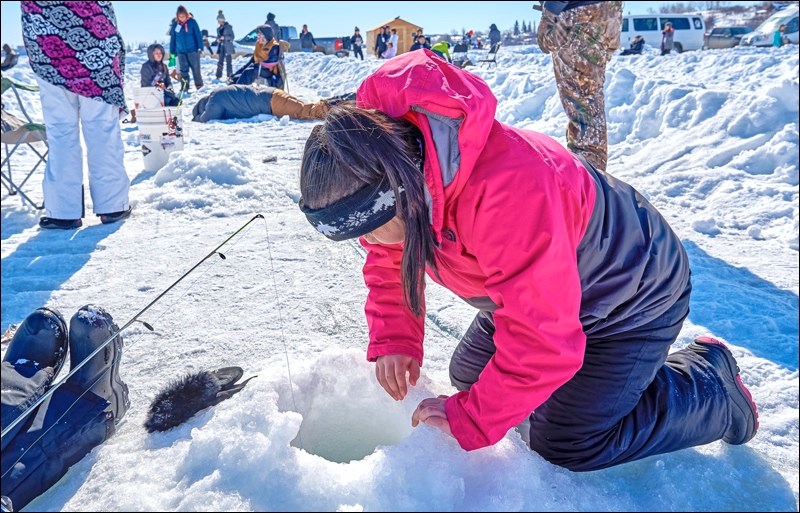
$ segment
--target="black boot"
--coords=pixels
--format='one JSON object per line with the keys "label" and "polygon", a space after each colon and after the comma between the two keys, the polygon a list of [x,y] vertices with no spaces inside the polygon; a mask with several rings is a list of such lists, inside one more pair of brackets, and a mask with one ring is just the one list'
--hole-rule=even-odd
{"label": "black boot", "polygon": [[2,360],[13,364],[19,373],[29,377],[45,367],[53,367],[53,377],[57,376],[65,361],[68,342],[68,336],[67,325],[61,313],[54,309],[45,307],[40,307],[26,317],[16,330],[4,356]]}
{"label": "black boot", "polygon": [[[97,354],[70,377],[67,383],[82,389],[87,389],[110,403],[109,410],[113,415],[115,424],[123,417],[130,406],[128,388],[119,375],[119,366],[122,355],[123,343],[122,336],[118,334]],[[112,316],[101,307],[93,305],[86,305],[73,315],[70,322],[70,366],[74,369],[115,333],[120,330],[113,320]]]}

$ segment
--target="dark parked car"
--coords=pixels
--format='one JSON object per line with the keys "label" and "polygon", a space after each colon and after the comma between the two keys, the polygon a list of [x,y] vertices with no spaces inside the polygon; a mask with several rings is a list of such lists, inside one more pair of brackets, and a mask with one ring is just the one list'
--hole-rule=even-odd
{"label": "dark parked car", "polygon": [[751,28],[744,26],[734,26],[730,27],[716,27],[704,35],[704,40],[703,49],[710,49],[731,48],[739,45],[741,37],[753,31]]}

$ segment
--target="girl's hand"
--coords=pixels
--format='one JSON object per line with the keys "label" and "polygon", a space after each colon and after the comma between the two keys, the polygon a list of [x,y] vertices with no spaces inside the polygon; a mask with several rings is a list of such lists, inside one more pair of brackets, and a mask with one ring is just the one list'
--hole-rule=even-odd
{"label": "girl's hand", "polygon": [[412,427],[416,427],[421,422],[439,429],[447,435],[452,436],[452,432],[450,427],[445,408],[445,403],[448,398],[446,395],[441,395],[436,398],[429,398],[420,402],[412,416]]}
{"label": "girl's hand", "polygon": [[420,365],[417,360],[412,357],[404,355],[388,355],[378,357],[376,361],[376,376],[379,383],[388,394],[395,400],[402,400],[407,394],[408,388],[408,384],[415,385],[420,375]]}

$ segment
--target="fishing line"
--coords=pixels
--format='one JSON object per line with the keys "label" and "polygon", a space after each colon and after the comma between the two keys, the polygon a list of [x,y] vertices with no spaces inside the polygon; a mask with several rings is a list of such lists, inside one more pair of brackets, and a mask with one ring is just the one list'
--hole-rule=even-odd
{"label": "fishing line", "polygon": [[[287,344],[284,329],[284,324],[281,303],[275,278],[275,273],[271,248],[271,243],[268,226],[266,219],[262,217],[264,222],[268,251],[273,286],[278,309],[278,313],[281,336],[281,340],[284,350],[287,368],[288,377],[291,397],[295,412],[300,413],[295,398],[294,390]],[[297,437],[302,447],[302,440],[299,431]]]}

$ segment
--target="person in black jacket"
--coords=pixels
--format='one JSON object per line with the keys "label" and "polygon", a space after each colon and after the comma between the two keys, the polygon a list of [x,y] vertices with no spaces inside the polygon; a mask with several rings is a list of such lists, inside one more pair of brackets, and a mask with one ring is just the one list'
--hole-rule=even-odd
{"label": "person in black jacket", "polygon": [[629,48],[622,51],[619,55],[639,55],[642,53],[645,42],[643,37],[641,35],[637,35],[632,41]]}
{"label": "person in black jacket", "polygon": [[410,51],[426,48],[424,49],[430,49],[431,47],[427,42],[426,37],[421,33],[417,35],[416,40],[410,47]]}
{"label": "person in black jacket", "polygon": [[353,51],[354,57],[360,58],[363,62],[364,58],[362,48],[364,41],[362,36],[361,36],[359,27],[355,26],[354,33],[351,37],[351,44]]}
{"label": "person in black jacket", "polygon": [[313,52],[316,42],[312,33],[308,29],[307,25],[303,24],[301,32],[299,37],[301,44],[301,48],[303,52]]}
{"label": "person in black jacket", "polygon": [[223,65],[226,65],[226,77],[229,78],[233,75],[232,64],[232,57],[235,50],[233,42],[235,38],[233,28],[226,20],[222,10],[219,10],[217,20],[219,25],[217,29],[217,45],[218,60],[216,72],[216,78],[221,80]]}
{"label": "person in black jacket", "polygon": [[533,8],[543,10],[537,36],[540,49],[545,53],[551,53],[558,92],[568,120],[566,135],[567,148],[586,159],[599,169],[605,171],[608,157],[604,94],[605,67],[613,54],[618,48],[622,21],[622,1],[544,1]]}
{"label": "person in black jacket", "polygon": [[160,89],[164,92],[164,106],[177,106],[180,100],[174,93],[168,68],[163,61],[165,51],[163,46],[157,43],[153,43],[147,48],[148,61],[143,64],[141,70],[141,79],[140,83],[141,87],[156,87]]}
{"label": "person in black jacket", "polygon": [[490,24],[490,30],[488,36],[489,38],[490,48],[497,43],[501,42],[501,33],[495,23]]}

